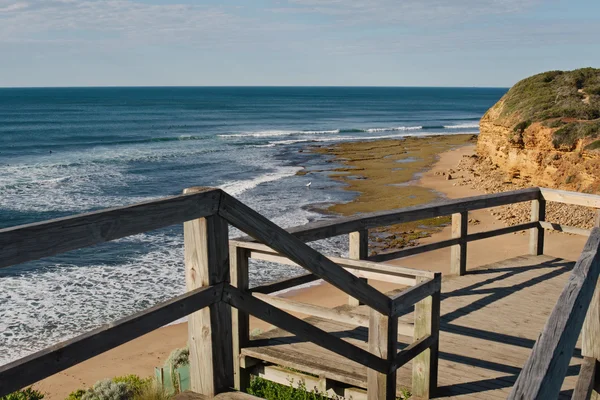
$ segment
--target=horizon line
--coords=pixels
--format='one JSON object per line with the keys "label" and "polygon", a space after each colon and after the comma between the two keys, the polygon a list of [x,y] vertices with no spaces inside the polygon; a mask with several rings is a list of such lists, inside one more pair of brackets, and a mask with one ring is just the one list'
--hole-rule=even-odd
{"label": "horizon line", "polygon": [[103,85],[99,86],[93,85],[85,85],[83,86],[0,86],[0,89],[89,89],[112,88],[441,88],[456,89],[460,88],[467,89],[509,89],[509,87],[497,86],[437,86],[401,85],[392,85],[388,86],[380,85],[121,85]]}

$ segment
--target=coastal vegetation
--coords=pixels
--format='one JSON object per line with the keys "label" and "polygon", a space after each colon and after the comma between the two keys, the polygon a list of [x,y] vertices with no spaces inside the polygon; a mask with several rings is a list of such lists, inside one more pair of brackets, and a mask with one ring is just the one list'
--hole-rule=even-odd
{"label": "coastal vegetation", "polygon": [[110,379],[106,379],[96,382],[91,388],[85,389],[79,389],[69,394],[66,400],[163,400],[168,400],[171,396],[151,378],[142,378],[136,375],[126,375]]}
{"label": "coastal vegetation", "polygon": [[45,397],[43,393],[39,391],[35,390],[31,388],[27,388],[22,390],[17,391],[5,396],[1,397],[0,396],[0,400],[41,400]]}
{"label": "coastal vegetation", "polygon": [[493,106],[485,113],[480,122],[480,132],[477,144],[477,152],[480,160],[504,172],[508,181],[521,179],[520,186],[540,186],[598,194],[600,190],[600,69],[583,68],[571,71],[549,71],[529,77],[518,82]]}
{"label": "coastal vegetation", "polygon": [[[498,121],[512,129],[514,133],[521,134],[534,123],[541,123],[546,127],[557,128],[553,135],[553,143],[556,148],[566,147],[571,149],[579,139],[596,138],[600,132],[600,69],[590,68],[583,68],[572,71],[551,71],[538,74],[522,80],[513,86],[506,94],[501,101],[503,105]],[[593,146],[590,150],[597,148]]]}

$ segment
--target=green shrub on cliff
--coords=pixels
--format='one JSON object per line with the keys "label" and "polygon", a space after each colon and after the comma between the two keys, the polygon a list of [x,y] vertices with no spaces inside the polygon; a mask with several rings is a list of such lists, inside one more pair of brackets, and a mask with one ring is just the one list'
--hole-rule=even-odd
{"label": "green shrub on cliff", "polygon": [[[572,122],[557,130],[554,134],[553,144],[557,147],[562,146],[571,146],[579,139],[587,137],[597,137],[600,133],[600,121],[593,121],[591,122]],[[588,145],[585,149],[589,149]]]}
{"label": "green shrub on cliff", "polygon": [[586,150],[600,150],[600,140],[597,140],[593,142],[586,146]]}
{"label": "green shrub on cliff", "polygon": [[594,121],[600,118],[600,69],[590,68],[585,68],[572,71],[551,71],[535,75],[518,82],[509,90],[503,98],[503,106],[500,116],[500,122],[504,125],[513,129],[514,133],[522,133],[531,123],[540,122],[549,127],[560,128],[555,133],[554,142],[555,146],[572,146],[578,139],[586,137],[598,137],[600,130],[600,121]]}

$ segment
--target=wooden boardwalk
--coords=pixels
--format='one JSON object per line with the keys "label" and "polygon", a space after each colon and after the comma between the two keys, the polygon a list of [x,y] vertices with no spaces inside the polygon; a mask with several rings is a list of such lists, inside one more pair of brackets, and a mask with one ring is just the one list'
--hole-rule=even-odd
{"label": "wooden boardwalk", "polygon": [[[462,399],[505,399],[530,353],[568,278],[574,263],[553,257],[543,255],[517,257],[471,271],[465,276],[444,278],[442,286],[439,373],[437,398]],[[243,355],[358,387],[366,388],[366,368],[341,356],[275,328],[256,337],[253,346],[242,350]],[[308,321],[337,336],[367,349],[367,328],[334,322],[310,316]],[[561,398],[569,398],[576,383],[581,357],[578,345],[562,389]],[[398,370],[398,388],[410,388],[412,366],[410,362]],[[412,341],[412,337],[399,336],[400,349]],[[368,310],[364,305],[352,309],[355,313],[367,314]],[[412,313],[399,318],[405,322],[412,322]]]}

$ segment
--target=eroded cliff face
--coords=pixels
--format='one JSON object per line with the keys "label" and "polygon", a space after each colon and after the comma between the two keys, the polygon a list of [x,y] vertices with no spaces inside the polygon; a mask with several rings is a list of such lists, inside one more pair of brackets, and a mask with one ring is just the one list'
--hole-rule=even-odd
{"label": "eroded cliff face", "polygon": [[532,122],[523,130],[516,131],[513,125],[507,122],[504,111],[504,97],[484,115],[480,122],[480,133],[477,145],[477,153],[482,160],[496,165],[506,173],[509,179],[521,179],[533,185],[592,193],[600,193],[600,151],[585,149],[594,138],[586,138],[578,139],[572,146],[558,146],[553,142],[554,134],[558,128],[551,128],[540,122]]}

